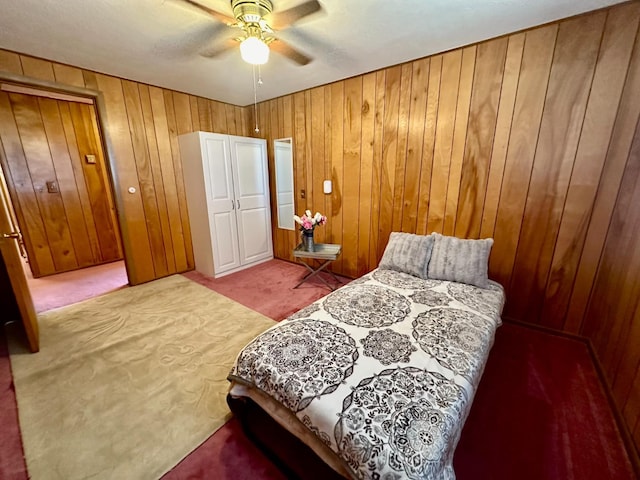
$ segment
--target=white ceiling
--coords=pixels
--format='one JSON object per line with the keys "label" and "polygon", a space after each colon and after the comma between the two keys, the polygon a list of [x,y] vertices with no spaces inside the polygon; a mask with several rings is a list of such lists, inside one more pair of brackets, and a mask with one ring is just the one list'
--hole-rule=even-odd
{"label": "white ceiling", "polygon": [[[241,61],[238,49],[214,59],[205,58],[198,54],[216,38],[221,38],[229,28],[197,9],[175,0],[0,0],[0,48],[11,50],[129,79],[243,106],[254,103],[251,66]],[[258,101],[265,100],[523,29],[617,3],[622,0],[319,0],[324,8],[280,32],[278,36],[314,59],[309,65],[299,66],[275,53],[262,69],[263,85],[258,88]],[[199,0],[203,4],[232,16],[230,0]],[[305,0],[273,0],[275,12],[296,6]]]}

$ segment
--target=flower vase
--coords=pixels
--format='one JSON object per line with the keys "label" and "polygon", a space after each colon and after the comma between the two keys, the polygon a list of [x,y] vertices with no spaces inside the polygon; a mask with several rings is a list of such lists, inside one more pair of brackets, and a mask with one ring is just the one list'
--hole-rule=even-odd
{"label": "flower vase", "polygon": [[313,252],[315,247],[314,246],[314,238],[313,234],[314,234],[313,230],[302,230],[302,244],[305,251]]}

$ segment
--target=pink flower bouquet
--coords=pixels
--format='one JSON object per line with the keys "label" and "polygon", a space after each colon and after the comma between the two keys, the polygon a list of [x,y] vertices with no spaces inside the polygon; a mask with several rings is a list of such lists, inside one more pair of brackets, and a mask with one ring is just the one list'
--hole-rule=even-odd
{"label": "pink flower bouquet", "polygon": [[294,215],[294,219],[300,226],[301,231],[309,233],[313,231],[317,225],[324,225],[327,221],[327,217],[322,215],[318,211],[313,217],[310,210],[306,210],[304,215],[300,217],[301,216]]}

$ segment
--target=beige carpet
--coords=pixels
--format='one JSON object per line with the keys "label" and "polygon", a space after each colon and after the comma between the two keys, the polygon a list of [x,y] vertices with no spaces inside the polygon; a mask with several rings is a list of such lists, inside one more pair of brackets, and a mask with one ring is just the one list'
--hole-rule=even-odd
{"label": "beige carpet", "polygon": [[228,386],[226,377],[238,351],[255,336],[276,322],[179,275],[122,290],[40,315],[41,352],[30,355],[16,340],[10,343],[11,360],[28,471],[32,479],[158,479],[206,439],[231,416],[224,399]]}

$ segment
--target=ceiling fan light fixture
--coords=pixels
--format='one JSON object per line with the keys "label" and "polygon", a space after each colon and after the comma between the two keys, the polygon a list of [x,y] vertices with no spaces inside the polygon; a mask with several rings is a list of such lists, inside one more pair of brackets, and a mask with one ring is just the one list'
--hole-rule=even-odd
{"label": "ceiling fan light fixture", "polygon": [[244,61],[253,65],[261,65],[266,64],[269,58],[269,47],[264,41],[259,38],[253,36],[249,36],[241,42],[240,46],[241,56]]}

